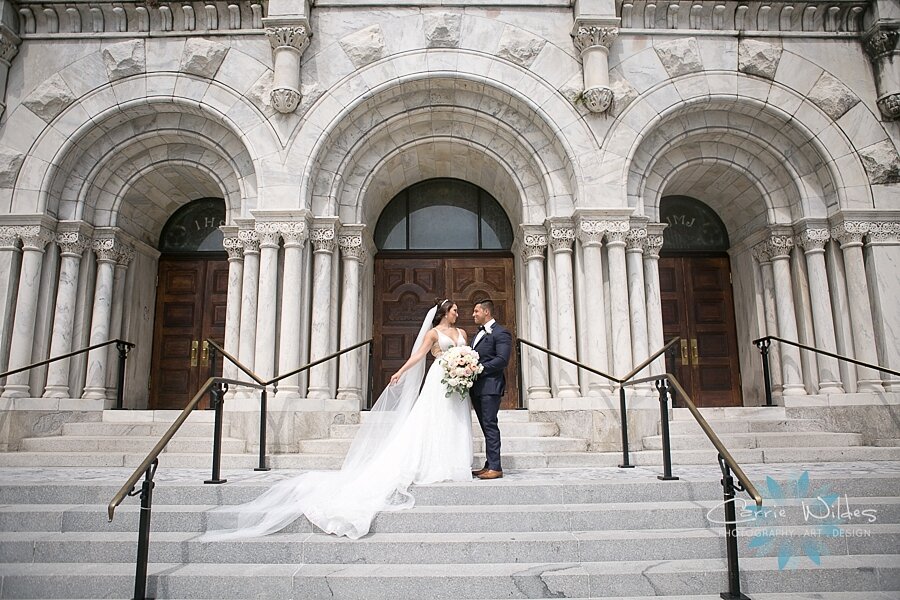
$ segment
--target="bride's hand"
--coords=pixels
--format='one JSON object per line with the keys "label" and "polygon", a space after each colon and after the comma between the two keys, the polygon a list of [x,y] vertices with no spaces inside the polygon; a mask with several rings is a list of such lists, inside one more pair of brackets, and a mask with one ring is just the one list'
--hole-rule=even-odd
{"label": "bride's hand", "polygon": [[398,372],[393,375],[392,376],[390,380],[390,385],[392,385],[396,384],[399,380],[401,376],[400,372]]}

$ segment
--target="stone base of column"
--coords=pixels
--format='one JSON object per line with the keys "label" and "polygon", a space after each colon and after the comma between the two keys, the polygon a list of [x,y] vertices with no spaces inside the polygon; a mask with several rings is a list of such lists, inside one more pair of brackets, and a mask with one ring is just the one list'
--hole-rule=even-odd
{"label": "stone base of column", "polygon": [[47,386],[44,392],[42,397],[47,398],[70,398],[69,390],[68,386]]}
{"label": "stone base of column", "polygon": [[841,394],[845,393],[843,386],[840,382],[820,382],[818,392],[820,394]]}
{"label": "stone base of column", "polygon": [[857,383],[857,392],[884,392],[884,387],[883,382],[879,379],[875,380],[871,379],[860,379]]}
{"label": "stone base of column", "polygon": [[782,391],[782,395],[787,396],[806,395],[806,390],[803,384],[785,384]]}
{"label": "stone base of column", "polygon": [[82,399],[103,400],[107,399],[106,392],[106,387],[100,387],[88,388],[86,387],[82,396]]}
{"label": "stone base of column", "polygon": [[300,399],[301,397],[300,390],[298,386],[294,385],[286,385],[282,386],[279,386],[276,393],[276,397],[280,399]]}
{"label": "stone base of column", "polygon": [[558,398],[572,398],[581,397],[581,392],[579,386],[571,385],[562,385],[558,387]]}
{"label": "stone base of column", "polygon": [[548,399],[552,397],[551,391],[549,387],[539,386],[534,386],[528,388],[527,394],[528,398],[539,399]]}
{"label": "stone base of column", "polygon": [[361,401],[361,390],[358,388],[338,388],[337,399],[343,401],[354,401],[358,403]]}
{"label": "stone base of column", "polygon": [[31,397],[30,386],[21,384],[8,384],[3,391],[2,397],[7,398],[22,398]]}
{"label": "stone base of column", "polygon": [[307,398],[311,399],[320,400],[326,400],[331,398],[330,392],[328,388],[324,387],[310,387],[308,391]]}

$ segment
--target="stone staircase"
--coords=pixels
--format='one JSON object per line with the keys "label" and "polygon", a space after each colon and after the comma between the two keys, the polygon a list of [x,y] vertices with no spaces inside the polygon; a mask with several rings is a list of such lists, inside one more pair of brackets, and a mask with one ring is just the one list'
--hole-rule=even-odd
{"label": "stone staircase", "polygon": [[[783,406],[702,409],[708,421],[737,461],[742,464],[801,462],[834,462],[900,460],[900,447],[892,445],[863,446],[860,433],[831,433],[823,420],[789,418]],[[25,438],[20,452],[0,453],[0,467],[70,467],[137,466],[174,420],[177,411],[118,411],[106,410],[99,422],[66,423],[58,436]],[[589,452],[589,441],[583,438],[561,436],[556,423],[531,421],[528,411],[500,411],[504,469],[569,468],[613,467],[623,462],[621,452]],[[339,469],[359,424],[331,424],[328,438],[299,441],[299,453],[269,455],[269,466],[278,469]],[[193,412],[160,459],[169,468],[208,468],[211,463],[213,411]],[[716,464],[717,453],[687,409],[673,409],[670,425],[673,466]],[[231,436],[227,423],[224,430],[222,465],[223,469],[250,469],[258,464],[258,454],[250,451],[247,440]],[[659,466],[662,461],[662,437],[645,436],[631,447],[630,463],[643,466]],[[475,436],[475,464],[483,462],[483,438],[473,415],[473,432]],[[368,413],[360,413],[363,421]]]}
{"label": "stone staircase", "polygon": [[[148,596],[156,598],[218,598],[338,599],[647,598],[711,600],[727,589],[724,528],[722,524],[720,475],[716,467],[683,467],[679,481],[658,481],[655,468],[512,471],[501,481],[414,486],[415,509],[379,514],[370,535],[356,541],[320,534],[301,518],[282,533],[250,540],[204,544],[195,541],[211,508],[248,501],[290,472],[226,472],[228,485],[202,485],[206,471],[160,467],[154,494]],[[802,466],[749,465],[748,474],[764,491],[767,476],[775,478],[786,492],[771,520],[739,525],[742,590],[755,600],[815,598],[835,600],[884,600],[900,597],[900,463],[859,463],[811,470],[808,489],[797,485]],[[139,510],[137,498],[128,498],[108,524],[105,506],[130,471],[124,468],[82,469],[4,468],[0,470],[0,598],[131,598]],[[839,493],[846,509],[874,511],[875,521],[853,515],[839,525],[846,534],[832,537],[816,535],[819,525],[804,517],[803,502],[817,507],[816,489]],[[821,553],[818,565],[808,558],[799,543],[788,547],[789,563],[780,570],[777,557],[781,543],[814,539]],[[751,549],[753,537],[777,526],[776,542]]]}

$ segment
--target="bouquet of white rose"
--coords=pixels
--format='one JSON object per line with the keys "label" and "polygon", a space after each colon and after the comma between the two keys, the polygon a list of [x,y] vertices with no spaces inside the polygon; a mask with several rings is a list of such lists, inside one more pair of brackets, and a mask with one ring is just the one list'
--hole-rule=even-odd
{"label": "bouquet of white rose", "polygon": [[443,370],[443,376],[441,381],[447,388],[446,396],[450,397],[453,393],[458,393],[463,399],[472,386],[475,379],[483,370],[483,365],[479,364],[479,354],[470,347],[464,345],[450,348],[442,354],[438,360]]}

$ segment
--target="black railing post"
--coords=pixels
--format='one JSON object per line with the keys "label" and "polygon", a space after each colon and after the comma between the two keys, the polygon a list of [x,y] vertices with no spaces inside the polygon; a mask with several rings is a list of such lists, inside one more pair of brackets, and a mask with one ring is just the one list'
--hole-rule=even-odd
{"label": "black railing post", "polygon": [[728,577],[728,592],[721,593],[720,597],[724,600],[751,600],[747,596],[741,593],[737,537],[736,514],[734,503],[736,489],[730,469],[720,454],[718,460],[723,476],[721,482],[723,487],[724,499],[726,542]]}
{"label": "black railing post", "polygon": [[221,484],[227,481],[220,476],[224,403],[224,395],[228,387],[226,383],[222,382],[216,382],[210,390],[210,393],[215,414],[212,466],[212,474],[211,479],[203,481],[207,484]]}
{"label": "black railing post", "polygon": [[771,344],[771,340],[767,338],[759,339],[756,344],[762,355],[763,370],[766,400],[766,406],[773,406],[772,391],[769,356],[769,348]]}
{"label": "black railing post", "polygon": [[259,465],[253,470],[258,471],[268,471],[271,469],[266,466],[266,449],[267,442],[266,438],[267,422],[267,390],[264,386],[260,394],[260,404],[259,459]]}
{"label": "black railing post", "polygon": [[524,402],[524,396],[525,392],[524,387],[523,366],[522,359],[522,348],[521,341],[517,339],[516,342],[517,377],[518,387],[518,393],[517,408],[522,409],[525,407]]}
{"label": "black railing post", "polygon": [[374,360],[373,352],[374,342],[369,341],[368,346],[368,386],[366,400],[366,407],[371,408],[372,403],[371,401],[373,393],[374,383],[374,374],[373,370]]}
{"label": "black railing post", "polygon": [[[139,531],[134,588],[134,600],[149,600],[146,596],[147,572],[148,567],[150,527],[152,504],[152,494],[154,486],[153,478],[159,461],[155,459],[147,469],[140,493],[141,507],[140,505]],[[133,491],[128,495],[135,495],[139,492]]]}
{"label": "black railing post", "polygon": [[124,409],[124,393],[125,375],[126,361],[129,348],[125,342],[120,341],[116,341],[116,347],[118,351],[118,368],[117,379],[116,402],[115,409],[120,410]]}
{"label": "black railing post", "polygon": [[623,456],[623,463],[617,466],[621,468],[634,468],[634,465],[630,464],[629,459],[629,449],[628,432],[626,406],[626,397],[624,385],[620,384],[619,392],[621,420]]}
{"label": "black railing post", "polygon": [[678,480],[679,478],[672,475],[670,434],[669,430],[668,407],[668,399],[669,389],[667,379],[661,379],[656,381],[655,385],[659,393],[661,434],[662,442],[663,466],[664,472],[662,476],[657,477],[661,480]]}
{"label": "black railing post", "polygon": [[[217,352],[216,347],[211,345],[208,347],[209,357],[209,366],[208,377],[212,378],[217,376],[216,372]],[[223,362],[223,368],[224,366],[224,360]]]}

